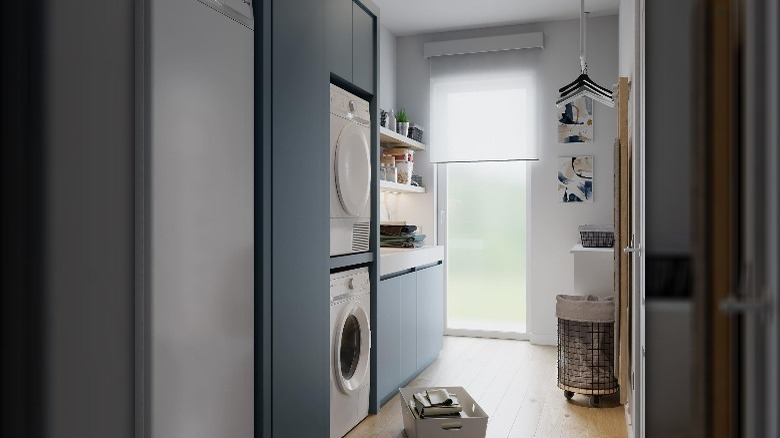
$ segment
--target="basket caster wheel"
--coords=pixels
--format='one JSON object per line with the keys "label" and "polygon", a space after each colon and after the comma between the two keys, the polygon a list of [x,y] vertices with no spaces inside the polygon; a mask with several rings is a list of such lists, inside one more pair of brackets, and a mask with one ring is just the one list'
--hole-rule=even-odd
{"label": "basket caster wheel", "polygon": [[601,396],[597,395],[593,395],[590,399],[590,405],[593,407],[598,407],[600,403],[601,399]]}
{"label": "basket caster wheel", "polygon": [[569,400],[572,399],[572,398],[574,394],[572,391],[564,390],[564,394],[565,398]]}

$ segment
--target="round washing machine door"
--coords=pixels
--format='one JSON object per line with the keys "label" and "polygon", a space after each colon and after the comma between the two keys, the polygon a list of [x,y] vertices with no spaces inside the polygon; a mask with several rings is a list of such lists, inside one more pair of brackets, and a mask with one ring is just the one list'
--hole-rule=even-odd
{"label": "round washing machine door", "polygon": [[336,188],[340,204],[348,215],[357,217],[363,212],[369,200],[371,174],[369,142],[362,127],[354,123],[347,123],[341,131],[338,138],[335,150],[335,160],[334,164]]}
{"label": "round washing machine door", "polygon": [[367,380],[370,354],[370,330],[368,316],[365,309],[356,303],[350,303],[338,319],[338,324],[334,333],[335,337],[333,355],[334,363],[333,370],[338,387],[345,393],[350,394],[364,387]]}

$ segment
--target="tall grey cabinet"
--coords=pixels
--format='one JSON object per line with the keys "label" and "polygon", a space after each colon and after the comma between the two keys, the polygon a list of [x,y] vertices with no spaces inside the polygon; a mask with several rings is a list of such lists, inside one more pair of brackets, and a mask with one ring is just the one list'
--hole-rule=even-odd
{"label": "tall grey cabinet", "polygon": [[[329,249],[329,81],[369,101],[371,105],[372,121],[376,121],[376,68],[368,83],[353,84],[355,62],[375,62],[375,28],[363,37],[373,42],[372,56],[368,60],[358,59],[353,52],[354,38],[353,24],[354,4],[351,0],[273,0],[254,4],[263,8],[263,26],[258,47],[263,69],[258,71],[257,84],[262,85],[257,110],[263,112],[257,123],[262,172],[255,181],[260,191],[254,202],[259,204],[256,228],[260,240],[256,245],[257,273],[261,274],[259,335],[262,375],[260,394],[262,417],[258,420],[264,436],[295,437],[321,437],[329,431],[330,371],[331,364],[330,337],[329,272],[354,262],[368,267],[375,283],[376,271],[373,253],[330,258]],[[376,24],[379,9],[365,1],[370,7],[360,9]],[[373,173],[377,174],[378,156],[372,156]],[[379,143],[372,131],[372,147]],[[374,205],[371,218],[379,217]]]}

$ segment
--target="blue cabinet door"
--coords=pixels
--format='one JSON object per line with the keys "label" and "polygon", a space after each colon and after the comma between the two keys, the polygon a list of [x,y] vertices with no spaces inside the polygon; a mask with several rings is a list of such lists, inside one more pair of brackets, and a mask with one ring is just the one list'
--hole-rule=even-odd
{"label": "blue cabinet door", "polygon": [[417,320],[417,274],[414,272],[398,277],[401,281],[400,290],[400,384],[405,384],[410,379],[416,375],[418,370],[417,361],[417,339],[418,335]]}
{"label": "blue cabinet door", "polygon": [[418,333],[417,340],[417,367],[421,370],[435,360],[441,350],[443,343],[444,313],[444,300],[443,269],[442,265],[438,265],[417,271],[417,300],[418,306],[417,329]]}
{"label": "blue cabinet door", "polygon": [[371,93],[374,93],[374,68],[375,64],[374,59],[374,27],[374,17],[371,15],[359,5],[356,2],[353,6],[352,23],[352,83]]}
{"label": "blue cabinet door", "polygon": [[328,0],[325,4],[325,12],[326,36],[325,40],[326,48],[326,63],[330,71],[345,80],[352,82],[353,32],[353,25],[352,20],[353,8],[353,4],[352,0]]}
{"label": "blue cabinet door", "polygon": [[401,276],[380,281],[378,293],[376,295],[376,320],[376,344],[372,347],[376,349],[377,367],[377,376],[372,378],[377,378],[377,405],[380,405],[392,396],[397,390],[400,380],[400,304]]}

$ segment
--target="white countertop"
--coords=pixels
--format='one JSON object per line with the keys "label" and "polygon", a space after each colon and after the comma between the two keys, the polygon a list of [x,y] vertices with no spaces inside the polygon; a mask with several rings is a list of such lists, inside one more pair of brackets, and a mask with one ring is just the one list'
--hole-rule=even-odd
{"label": "white countertop", "polygon": [[416,267],[435,263],[444,259],[444,246],[439,246],[428,245],[418,248],[390,248],[380,247],[380,257],[379,264],[380,276],[402,271]]}

